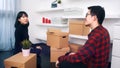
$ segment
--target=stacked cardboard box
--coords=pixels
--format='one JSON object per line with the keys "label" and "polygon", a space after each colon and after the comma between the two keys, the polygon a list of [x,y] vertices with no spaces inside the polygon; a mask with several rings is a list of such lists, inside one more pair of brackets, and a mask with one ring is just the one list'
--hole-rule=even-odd
{"label": "stacked cardboard box", "polygon": [[71,52],[77,52],[81,47],[82,49],[83,45],[72,43],[69,44],[69,45]]}
{"label": "stacked cardboard box", "polygon": [[68,50],[69,52],[68,41],[68,33],[66,32],[61,32],[61,30],[53,28],[49,28],[47,32],[47,45],[49,45],[51,47],[50,52],[51,53],[50,56],[50,61],[52,62],[56,62],[58,58],[58,57],[64,55]]}
{"label": "stacked cardboard box", "polygon": [[88,35],[89,31],[90,33],[90,28],[85,26],[84,21],[85,20],[70,20],[69,23],[69,33],[72,34],[85,36]]}
{"label": "stacked cardboard box", "polygon": [[56,48],[61,48],[68,47],[68,33],[64,32],[62,32],[58,29],[49,29],[47,33],[47,45],[51,45],[49,46]]}
{"label": "stacked cardboard box", "polygon": [[69,47],[61,48],[62,49],[54,48],[51,47],[51,51],[50,54],[51,52],[50,62],[56,62],[58,58],[59,57],[63,55],[65,55],[65,52],[66,54],[69,50]]}

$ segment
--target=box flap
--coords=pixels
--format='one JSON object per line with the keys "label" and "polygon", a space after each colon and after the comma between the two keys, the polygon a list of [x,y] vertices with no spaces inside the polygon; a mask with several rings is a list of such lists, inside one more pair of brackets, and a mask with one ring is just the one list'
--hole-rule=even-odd
{"label": "box flap", "polygon": [[53,32],[47,32],[48,35],[52,35],[61,36],[68,36],[70,34],[66,32],[61,32],[57,33]]}
{"label": "box flap", "polygon": [[60,29],[52,28],[48,28],[48,31],[46,32],[57,33],[61,32],[61,30]]}
{"label": "box flap", "polygon": [[70,20],[69,23],[71,24],[75,24],[80,25],[84,24],[84,21],[82,20],[83,21],[79,20]]}
{"label": "box flap", "polygon": [[51,51],[57,51],[55,52],[59,51],[57,52],[63,52],[63,51],[67,52],[71,49],[69,47],[61,48],[55,48],[51,47]]}
{"label": "box flap", "polygon": [[66,32],[61,32],[61,30],[60,29],[50,28],[49,28],[47,32],[47,34],[51,35],[64,36],[68,36],[68,33]]}

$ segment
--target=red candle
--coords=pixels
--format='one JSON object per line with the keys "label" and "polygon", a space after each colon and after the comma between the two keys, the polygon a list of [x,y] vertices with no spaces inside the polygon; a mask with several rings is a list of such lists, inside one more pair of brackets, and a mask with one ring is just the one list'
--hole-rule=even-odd
{"label": "red candle", "polygon": [[51,22],[51,20],[49,20],[49,25]]}
{"label": "red candle", "polygon": [[45,23],[45,17],[42,18],[42,23]]}
{"label": "red candle", "polygon": [[48,21],[48,19],[46,17],[45,20],[46,22],[45,23],[49,22]]}

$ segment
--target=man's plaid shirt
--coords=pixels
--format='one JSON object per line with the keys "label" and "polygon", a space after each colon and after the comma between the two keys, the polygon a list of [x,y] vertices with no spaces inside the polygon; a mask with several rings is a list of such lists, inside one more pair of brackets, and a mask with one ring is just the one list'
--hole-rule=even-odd
{"label": "man's plaid shirt", "polygon": [[92,30],[90,34],[88,35],[88,39],[83,47],[78,50],[78,52],[72,55],[65,55],[58,58],[59,62],[61,63],[63,61],[67,61],[73,63],[82,62],[86,64],[88,68],[107,68],[109,56],[110,40],[109,34],[107,30],[101,25],[99,25],[99,26]]}

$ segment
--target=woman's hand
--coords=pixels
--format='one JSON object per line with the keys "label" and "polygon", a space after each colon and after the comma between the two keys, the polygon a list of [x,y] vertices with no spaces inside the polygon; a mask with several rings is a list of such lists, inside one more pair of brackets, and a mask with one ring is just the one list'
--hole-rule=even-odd
{"label": "woman's hand", "polygon": [[59,61],[57,60],[55,64],[55,67],[58,68],[59,68],[58,63],[59,65]]}

